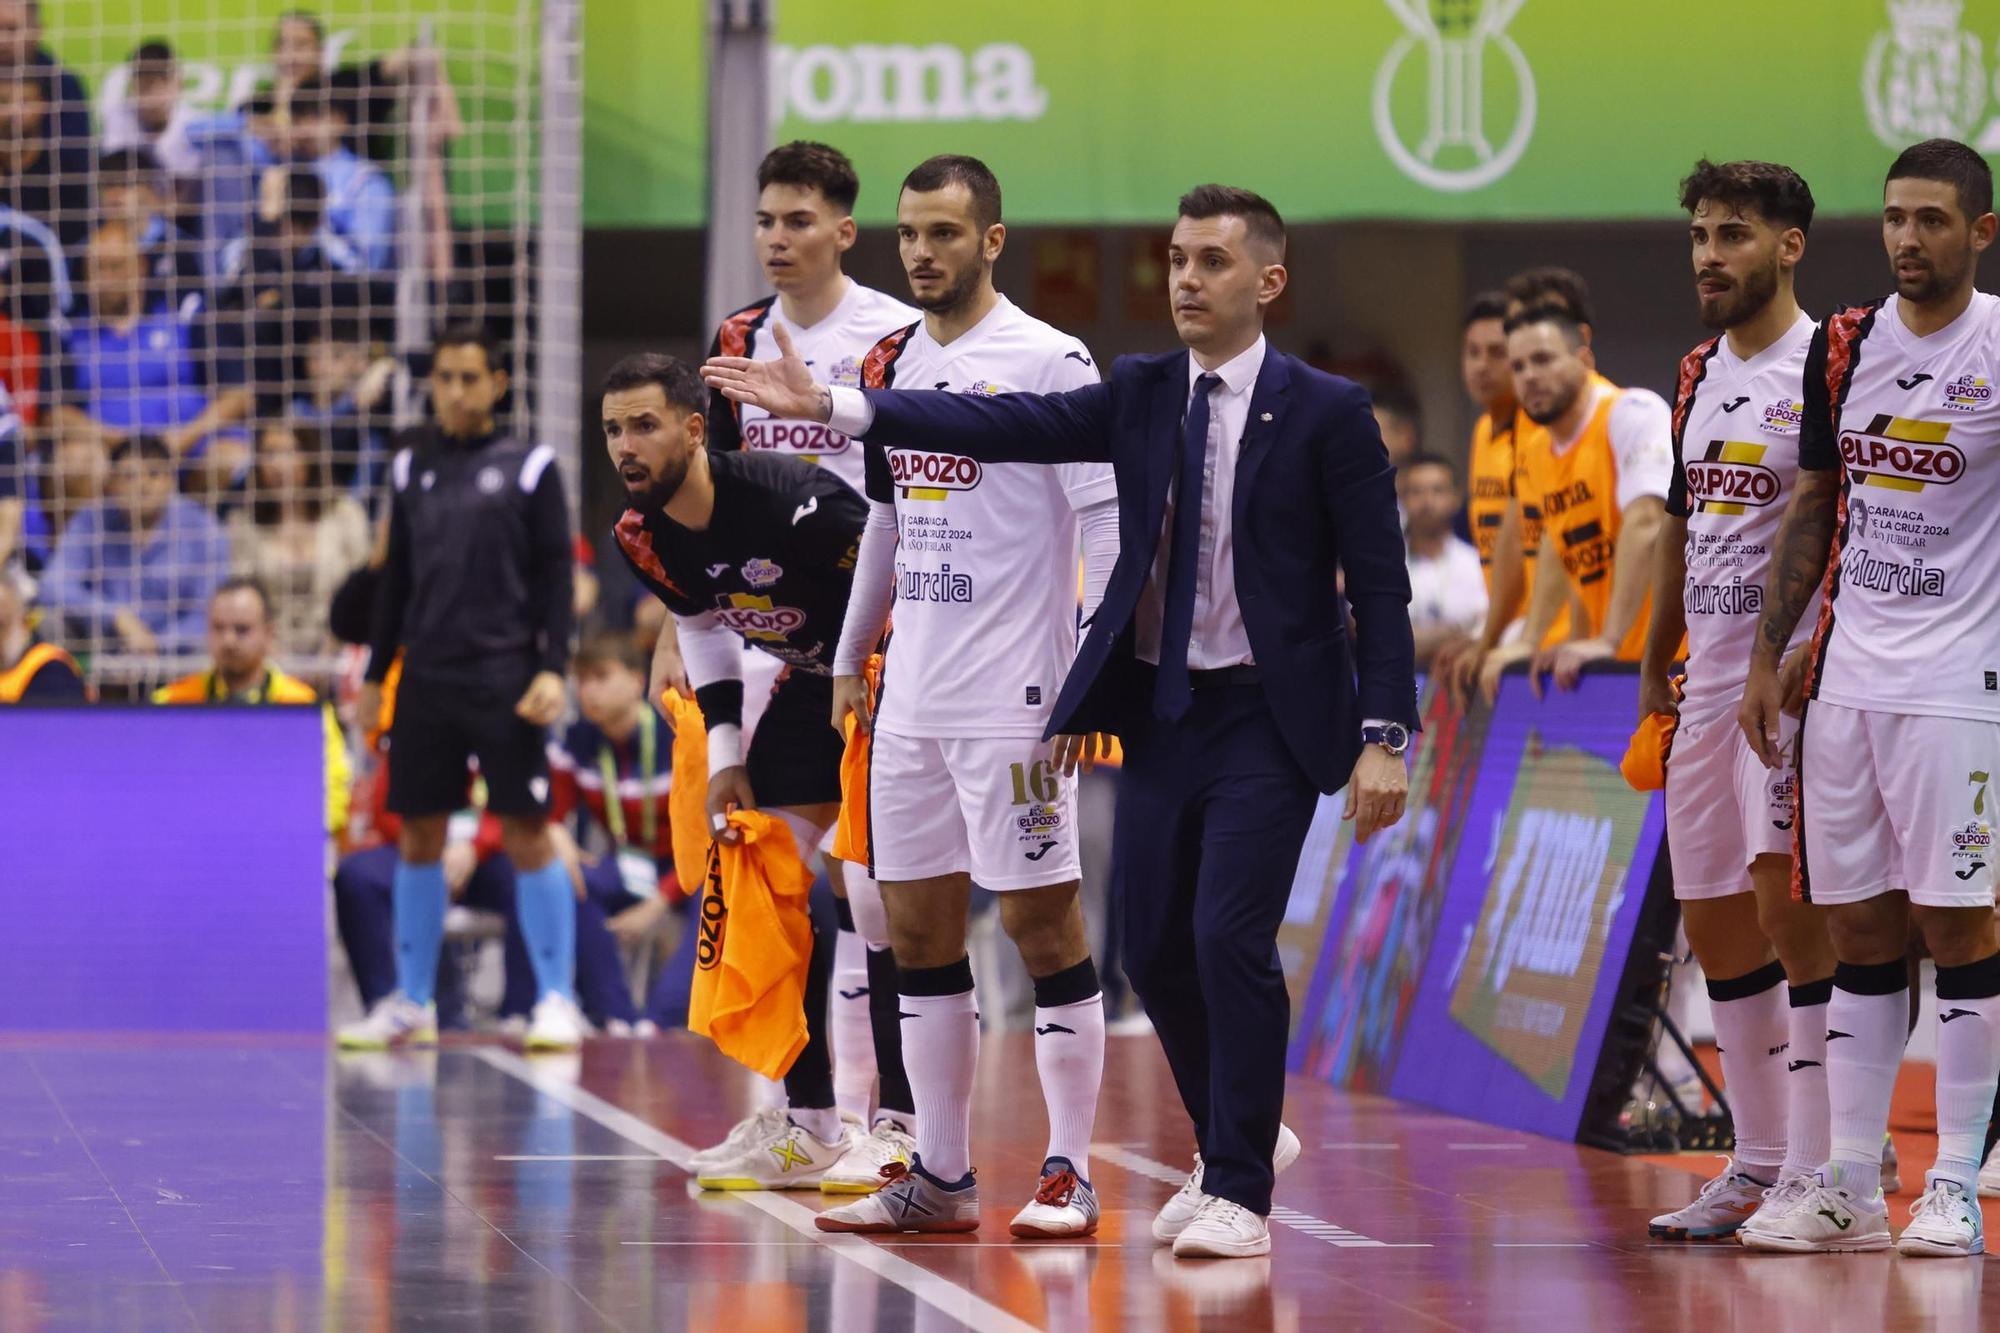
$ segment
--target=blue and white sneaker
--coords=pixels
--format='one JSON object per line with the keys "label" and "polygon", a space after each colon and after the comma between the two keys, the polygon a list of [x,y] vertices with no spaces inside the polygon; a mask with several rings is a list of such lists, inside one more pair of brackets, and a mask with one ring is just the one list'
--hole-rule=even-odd
{"label": "blue and white sneaker", "polygon": [[1046,1160],[1035,1196],[1015,1217],[1010,1225],[1011,1235],[1022,1238],[1064,1238],[1092,1235],[1098,1227],[1100,1211],[1093,1187],[1079,1176],[1068,1158],[1053,1157]]}
{"label": "blue and white sneaker", "polygon": [[953,1233],[975,1231],[979,1225],[977,1189],[973,1171],[955,1184],[938,1180],[923,1169],[920,1157],[914,1157],[909,1165],[893,1160],[882,1168],[882,1186],[876,1192],[845,1205],[822,1212],[815,1221],[821,1231],[846,1233],[879,1234],[910,1232]]}

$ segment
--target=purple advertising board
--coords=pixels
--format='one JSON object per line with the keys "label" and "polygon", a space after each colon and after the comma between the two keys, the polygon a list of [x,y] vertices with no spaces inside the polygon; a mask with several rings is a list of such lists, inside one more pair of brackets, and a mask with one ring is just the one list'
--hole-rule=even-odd
{"label": "purple advertising board", "polygon": [[1505,677],[1494,709],[1463,717],[1433,696],[1413,764],[1410,813],[1398,829],[1349,855],[1292,1049],[1293,1069],[1350,1087],[1379,1091],[1491,1123],[1570,1139],[1576,1135],[1612,1005],[1661,844],[1664,820],[1658,795],[1632,792],[1617,771],[1635,720],[1636,676],[1586,674],[1577,690],[1537,700],[1520,674]]}
{"label": "purple advertising board", "polygon": [[322,719],[316,708],[104,708],[83,709],[0,708],[0,900],[7,904],[9,928],[0,934],[0,1030],[324,1031],[327,1022],[326,855]]}

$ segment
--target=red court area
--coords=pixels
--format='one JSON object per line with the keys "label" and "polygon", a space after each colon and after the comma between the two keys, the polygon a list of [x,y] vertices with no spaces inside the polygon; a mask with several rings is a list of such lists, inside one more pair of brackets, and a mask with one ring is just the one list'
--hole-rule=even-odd
{"label": "red court area", "polygon": [[[228,1039],[43,1041],[0,1044],[0,1328],[398,1329],[450,1324],[496,1329],[910,1330],[1141,1329],[1808,1330],[2000,1328],[2000,1286],[1986,1288],[1987,1261],[1911,1261],[1888,1255],[1789,1257],[1648,1242],[1647,1217],[1681,1202],[1715,1159],[1634,1159],[1504,1131],[1295,1079],[1286,1111],[1307,1151],[1280,1183],[1269,1259],[1178,1263],[1149,1237],[1146,1223],[1185,1173],[1191,1145],[1156,1042],[1143,1036],[1111,1040],[1092,1173],[1106,1206],[1102,1233],[1085,1243],[1015,1243],[1004,1224],[1027,1196],[1044,1149],[1031,1037],[987,1039],[974,1121],[985,1225],[969,1237],[878,1239],[824,1236],[812,1226],[818,1193],[702,1195],[677,1163],[724,1133],[743,1106],[744,1077],[703,1043],[678,1033],[652,1043],[591,1042],[580,1056],[527,1059],[495,1045],[455,1044],[430,1054],[335,1057],[320,1043]],[[1921,1131],[1928,1119],[1928,1068],[1911,1067],[1898,1102],[1898,1128]],[[1933,1149],[1916,1131],[1902,1136],[1905,1179],[1917,1180]]]}

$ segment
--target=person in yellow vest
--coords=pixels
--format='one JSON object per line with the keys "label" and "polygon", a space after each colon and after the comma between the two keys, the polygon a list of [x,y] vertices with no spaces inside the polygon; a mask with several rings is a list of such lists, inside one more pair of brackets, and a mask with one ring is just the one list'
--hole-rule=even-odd
{"label": "person in yellow vest", "polygon": [[[1481,679],[1489,698],[1505,665],[1529,659],[1532,680],[1551,672],[1562,689],[1573,688],[1584,665],[1603,660],[1638,661],[1642,656],[1649,618],[1652,551],[1664,526],[1664,502],[1672,474],[1671,413],[1663,398],[1643,388],[1617,388],[1594,377],[1580,325],[1566,310],[1546,306],[1527,310],[1507,320],[1508,352],[1517,395],[1536,432],[1518,442],[1517,498],[1523,510],[1539,508],[1542,527],[1524,635],[1487,653]],[[1544,637],[1573,596],[1570,632],[1562,642],[1549,646]]]}
{"label": "person in yellow vest", "polygon": [[35,631],[26,590],[15,575],[0,571],[0,704],[56,704],[85,702],[88,696],[75,660],[61,648],[40,639]]}
{"label": "person in yellow vest", "polygon": [[209,669],[180,678],[154,692],[152,702],[166,704],[319,705],[323,722],[327,829],[336,836],[345,825],[349,806],[350,765],[342,733],[330,704],[321,704],[313,687],[282,671],[268,660],[276,632],[269,597],[260,580],[241,575],[225,581],[211,597],[208,610],[207,642],[211,660]]}

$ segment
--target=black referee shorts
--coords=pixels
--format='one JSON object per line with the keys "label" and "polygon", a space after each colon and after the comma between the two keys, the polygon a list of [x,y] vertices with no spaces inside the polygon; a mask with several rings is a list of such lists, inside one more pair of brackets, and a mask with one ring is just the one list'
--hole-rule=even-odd
{"label": "black referee shorts", "polygon": [[532,816],[547,812],[549,788],[545,730],[521,719],[513,712],[527,681],[510,691],[492,685],[412,679],[406,676],[398,687],[390,736],[388,809],[401,816],[424,816],[460,810],[468,802],[468,759],[476,756],[487,791],[487,808],[498,816]]}
{"label": "black referee shorts", "polygon": [[760,806],[799,806],[839,802],[841,798],[840,768],[845,742],[831,727],[832,677],[791,670],[780,678],[753,734],[746,764],[752,791]]}

